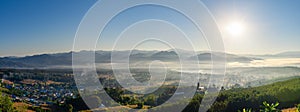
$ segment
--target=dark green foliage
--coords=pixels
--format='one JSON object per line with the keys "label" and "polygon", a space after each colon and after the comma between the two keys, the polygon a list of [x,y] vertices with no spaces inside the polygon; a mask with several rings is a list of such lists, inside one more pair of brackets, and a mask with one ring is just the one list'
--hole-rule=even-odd
{"label": "dark green foliage", "polygon": [[149,105],[153,106],[157,105],[156,100],[157,100],[157,96],[156,96],[152,94],[150,95],[148,95],[148,96],[144,98],[144,103],[145,105]]}
{"label": "dark green foliage", "polygon": [[85,103],[80,96],[74,99],[68,99],[66,100],[66,104],[72,105],[73,106],[73,110],[76,111],[84,110],[88,110],[89,108]]}
{"label": "dark green foliage", "polygon": [[203,98],[203,95],[198,94],[200,95],[195,95],[192,100],[191,100],[187,106],[183,111],[186,112],[198,112],[199,110],[200,104],[199,100],[200,102]]}
{"label": "dark green foliage", "polygon": [[124,92],[122,89],[118,88],[114,89],[110,88],[104,88],[104,89],[109,96],[113,99],[114,99],[114,101],[118,102],[122,102],[122,97],[121,96]]}
{"label": "dark green foliage", "polygon": [[137,105],[137,109],[142,109],[144,105],[144,103],[142,102],[138,102]]}

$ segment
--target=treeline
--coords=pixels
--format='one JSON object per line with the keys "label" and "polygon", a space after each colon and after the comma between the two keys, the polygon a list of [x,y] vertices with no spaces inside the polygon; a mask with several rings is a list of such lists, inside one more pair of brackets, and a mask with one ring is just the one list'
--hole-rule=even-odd
{"label": "treeline", "polygon": [[1,75],[0,73],[0,78],[3,78],[13,82],[19,82],[25,79],[32,79],[41,81],[50,80],[57,82],[63,82],[73,84],[75,84],[74,79],[72,75],[65,75],[68,74],[72,74],[73,72],[69,70],[68,70],[50,69],[50,70],[30,69],[0,69]]}

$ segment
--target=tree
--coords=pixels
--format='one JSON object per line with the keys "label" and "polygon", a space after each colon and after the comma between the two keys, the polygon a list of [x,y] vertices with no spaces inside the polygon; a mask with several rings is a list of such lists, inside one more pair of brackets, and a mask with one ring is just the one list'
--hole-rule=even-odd
{"label": "tree", "polygon": [[245,108],[241,111],[239,110],[238,112],[252,112],[252,109],[245,109]]}
{"label": "tree", "polygon": [[118,88],[113,89],[111,88],[104,88],[104,89],[110,97],[116,101],[117,102],[121,102],[122,100],[122,98],[121,97],[124,92],[122,89]]}
{"label": "tree", "polygon": [[84,110],[88,110],[89,108],[84,101],[81,96],[78,96],[78,97],[74,99],[72,98],[67,98],[66,103],[67,104],[69,104],[73,106],[73,110],[76,111]]}
{"label": "tree", "polygon": [[154,94],[152,94],[148,96],[144,99],[145,104],[147,105],[156,106],[156,102],[157,98]]}
{"label": "tree", "polygon": [[142,109],[144,105],[144,103],[142,102],[138,102],[137,105],[137,109]]}
{"label": "tree", "polygon": [[12,102],[11,98],[5,95],[2,95],[2,93],[0,93],[0,111],[3,112],[13,112],[14,110],[13,106],[13,102]]}
{"label": "tree", "polygon": [[297,107],[298,112],[300,112],[300,104],[298,104]]}

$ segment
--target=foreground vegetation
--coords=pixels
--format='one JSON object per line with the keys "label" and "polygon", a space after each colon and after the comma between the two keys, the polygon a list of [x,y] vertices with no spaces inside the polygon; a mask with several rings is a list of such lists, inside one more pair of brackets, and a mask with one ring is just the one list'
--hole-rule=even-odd
{"label": "foreground vegetation", "polygon": [[[239,112],[237,111],[246,112],[275,112],[283,110],[281,109],[293,108],[298,107],[296,108],[300,109],[300,78],[297,78],[289,80],[275,83],[263,86],[258,87],[240,88],[235,88],[227,90],[222,90],[214,103],[209,110],[209,112]],[[105,90],[111,95],[111,97],[123,105],[132,108],[144,108],[142,109],[154,107],[162,103],[170,97],[166,93],[165,96],[162,94],[158,96],[149,95],[142,97],[138,98],[134,97],[130,97],[124,94],[125,91],[116,88],[114,89]],[[203,94],[196,94],[190,102],[188,106],[182,111],[186,112],[197,112],[203,98]],[[79,97],[76,101],[72,100],[68,101],[74,106],[74,110],[89,109],[82,104],[78,104],[78,102],[83,102]],[[158,110],[161,111],[167,110],[170,108],[175,108],[182,104],[171,104],[166,106],[158,108],[153,108],[153,112]],[[99,99],[103,104],[108,103]],[[173,90],[173,88],[168,90]]]}
{"label": "foreground vegetation", "polygon": [[[223,91],[222,90],[216,101],[212,106],[209,111],[214,112],[235,112],[239,110],[248,110],[246,109],[256,112],[261,111],[261,107],[275,108],[279,110],[286,108],[290,108],[295,107],[295,105],[300,103],[300,78],[295,78],[297,79],[286,80],[288,81],[279,82],[268,85],[258,87],[246,88],[236,88],[228,90]],[[199,106],[200,100],[195,100],[199,102],[191,103],[190,104],[185,110],[190,110],[188,111],[194,110],[189,108],[194,107],[199,107]],[[201,95],[196,95],[196,98],[200,96],[201,98]],[[279,101],[280,105],[276,103]],[[298,104],[298,108],[300,107]],[[268,109],[271,110],[273,109]]]}

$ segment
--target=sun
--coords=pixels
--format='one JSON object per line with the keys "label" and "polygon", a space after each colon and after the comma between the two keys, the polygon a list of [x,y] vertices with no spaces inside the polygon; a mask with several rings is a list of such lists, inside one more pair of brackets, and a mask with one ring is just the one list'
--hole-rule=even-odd
{"label": "sun", "polygon": [[226,28],[226,29],[230,35],[231,34],[233,36],[239,36],[244,33],[245,27],[242,23],[243,22],[232,22],[229,24],[228,25]]}

